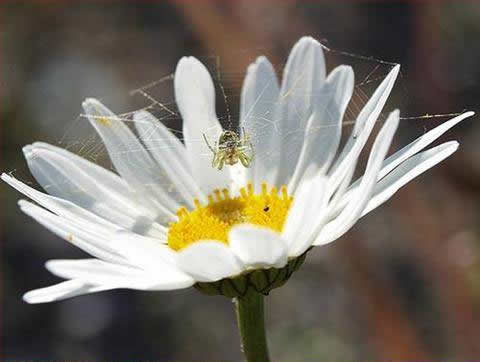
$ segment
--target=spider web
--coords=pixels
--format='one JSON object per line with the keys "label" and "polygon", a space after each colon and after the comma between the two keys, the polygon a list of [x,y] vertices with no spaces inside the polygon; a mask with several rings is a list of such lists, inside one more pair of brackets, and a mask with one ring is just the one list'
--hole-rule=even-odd
{"label": "spider web", "polygon": [[[349,135],[356,118],[376,88],[396,64],[383,60],[331,49],[324,47],[328,73],[337,65],[344,64],[351,65],[355,73],[355,82],[354,91],[344,116],[342,136]],[[173,83],[174,73],[164,75],[153,81],[133,89],[129,93],[129,101],[126,110],[116,114],[136,133],[133,115],[140,110],[145,110],[151,113],[171,131],[183,143],[181,128],[182,120],[174,99]],[[217,116],[224,129],[239,132],[239,112],[241,84],[245,75],[245,69],[234,72],[223,72],[221,58],[214,56],[198,58],[206,65],[212,76],[216,90]],[[85,122],[86,115],[80,114],[69,126],[64,135],[57,144],[93,162],[97,163],[114,171],[103,142],[92,128],[91,136],[81,139],[75,137],[77,127],[91,127]],[[381,124],[393,108],[408,109],[407,92],[401,72],[393,92],[377,122]],[[254,131],[249,130],[249,136],[254,146],[262,141],[266,133],[272,130],[282,137],[277,127],[278,121],[272,111],[256,118],[257,123]],[[437,114],[410,115],[400,118],[405,121],[424,121],[430,119],[455,116],[461,113]],[[154,182],[165,186],[173,194],[177,194],[171,175],[156,173]],[[146,148],[151,152],[159,152],[171,146],[162,138],[150,139],[150,145]],[[127,161],[135,162],[134,153],[140,151],[132,145],[121,151]],[[216,130],[206,128],[204,132],[209,142],[213,145],[218,138]],[[286,64],[274,64],[279,79]],[[294,132],[287,137],[304,137],[304,130],[299,128],[298,132]],[[110,96],[99,99],[108,106]],[[417,122],[426,131],[426,122]],[[193,142],[205,142],[202,137]],[[255,157],[260,156],[254,148]],[[112,111],[119,111],[113,107]],[[271,149],[272,154],[277,151]],[[155,130],[151,129],[153,136]]]}

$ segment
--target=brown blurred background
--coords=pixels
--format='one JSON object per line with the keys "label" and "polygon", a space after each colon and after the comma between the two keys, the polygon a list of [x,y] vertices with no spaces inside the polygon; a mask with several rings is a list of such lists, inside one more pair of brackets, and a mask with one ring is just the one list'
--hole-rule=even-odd
{"label": "brown blurred background", "polygon": [[[2,130],[2,170],[34,185],[21,154],[21,146],[39,140],[60,145],[100,163],[105,162],[105,150],[86,121],[78,117],[83,98],[95,95],[120,113],[138,108],[138,94],[132,96],[130,91],[171,74],[181,55],[196,55],[213,71],[218,93],[218,112],[223,122],[236,124],[241,83],[247,65],[261,54],[269,55],[280,74],[290,48],[301,35],[312,35],[334,51],[326,54],[328,69],[340,63],[351,64],[356,72],[356,90],[346,121],[350,121],[391,66],[375,59],[402,64],[402,72],[387,108],[401,107],[403,119],[395,143],[396,149],[443,121],[444,117],[422,118],[418,115],[477,110],[480,91],[480,2],[446,2],[269,1],[239,0],[228,2],[195,1],[169,2],[4,2],[1,6],[2,81],[0,91]],[[283,288],[273,291],[267,301],[268,336],[274,361],[480,361],[480,247],[478,221],[480,174],[480,126],[476,117],[450,131],[445,139],[458,139],[462,146],[456,154],[400,191],[391,201],[363,219],[347,235],[331,245],[311,251],[303,268]],[[2,226],[2,340],[0,357],[9,360],[79,360],[238,361],[242,359],[231,301],[220,297],[206,297],[191,289],[182,291],[150,293],[127,291],[112,291],[45,305],[29,305],[20,300],[23,292],[59,281],[42,267],[46,259],[84,257],[84,255],[20,213],[15,202],[21,195],[1,184]],[[147,90],[171,109],[175,109],[171,80],[163,81]],[[179,120],[174,113],[163,117],[169,127],[178,128]],[[345,55],[341,51],[373,58]]]}

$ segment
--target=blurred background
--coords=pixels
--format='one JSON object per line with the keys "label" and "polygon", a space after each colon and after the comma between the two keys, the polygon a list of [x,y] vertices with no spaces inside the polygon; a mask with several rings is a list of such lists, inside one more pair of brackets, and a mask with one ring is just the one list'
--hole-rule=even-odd
{"label": "blurred background", "polygon": [[[480,91],[480,2],[448,2],[264,1],[240,0],[229,2],[214,1],[150,2],[1,2],[2,77],[0,94],[2,170],[38,188],[28,171],[21,152],[22,145],[41,140],[65,147],[89,159],[109,166],[104,149],[90,125],[80,116],[82,99],[95,95],[121,114],[150,103],[137,90],[141,87],[173,112],[157,109],[157,113],[170,128],[180,129],[175,109],[171,77],[180,56],[197,55],[213,73],[218,93],[218,112],[222,121],[236,125],[241,84],[247,65],[260,55],[268,55],[280,75],[291,47],[301,35],[311,35],[333,50],[326,52],[328,70],[343,62],[354,66],[357,87],[345,121],[345,133],[350,131],[349,123],[394,63],[402,63],[402,72],[385,111],[400,107],[403,118],[393,149],[397,149],[442,122],[446,118],[419,116],[477,110]],[[401,190],[391,201],[362,219],[350,232],[335,243],[309,252],[306,263],[283,288],[273,291],[267,299],[267,320],[271,353],[274,361],[472,361],[480,359],[480,245],[478,223],[480,172],[480,125],[477,116],[460,124],[443,139],[458,139],[462,146],[456,154]],[[0,185],[2,233],[1,256],[2,301],[0,358],[10,360],[61,360],[242,361],[232,302],[224,297],[206,297],[193,290],[151,293],[120,290],[81,297],[51,304],[29,305],[20,300],[23,292],[58,282],[42,265],[50,258],[82,258],[84,254],[26,217],[17,208],[18,193],[4,184]]]}

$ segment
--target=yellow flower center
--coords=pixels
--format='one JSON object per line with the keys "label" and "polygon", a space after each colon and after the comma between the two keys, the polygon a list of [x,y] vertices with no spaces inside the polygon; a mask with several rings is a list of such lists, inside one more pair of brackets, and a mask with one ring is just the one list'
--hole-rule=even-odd
{"label": "yellow flower center", "polygon": [[179,209],[177,213],[179,220],[170,224],[168,234],[168,244],[171,249],[177,251],[199,240],[216,240],[228,244],[228,233],[233,226],[242,223],[248,223],[266,227],[278,232],[282,231],[287,215],[293,199],[288,195],[286,186],[282,186],[279,193],[276,186],[268,190],[267,185],[263,182],[261,194],[255,195],[251,183],[245,188],[240,189],[240,196],[231,197],[228,190],[215,190],[213,194],[208,196],[208,204],[204,206],[199,201],[195,199],[195,209],[189,211],[183,207]]}

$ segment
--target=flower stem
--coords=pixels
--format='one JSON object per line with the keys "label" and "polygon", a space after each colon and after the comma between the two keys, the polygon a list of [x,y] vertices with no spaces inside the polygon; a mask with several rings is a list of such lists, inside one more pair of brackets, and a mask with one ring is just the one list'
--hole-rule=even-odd
{"label": "flower stem", "polygon": [[264,297],[262,294],[252,291],[248,291],[245,296],[236,298],[235,301],[236,307],[237,321],[242,343],[242,351],[244,352],[247,362],[270,362],[266,338],[264,319]]}

